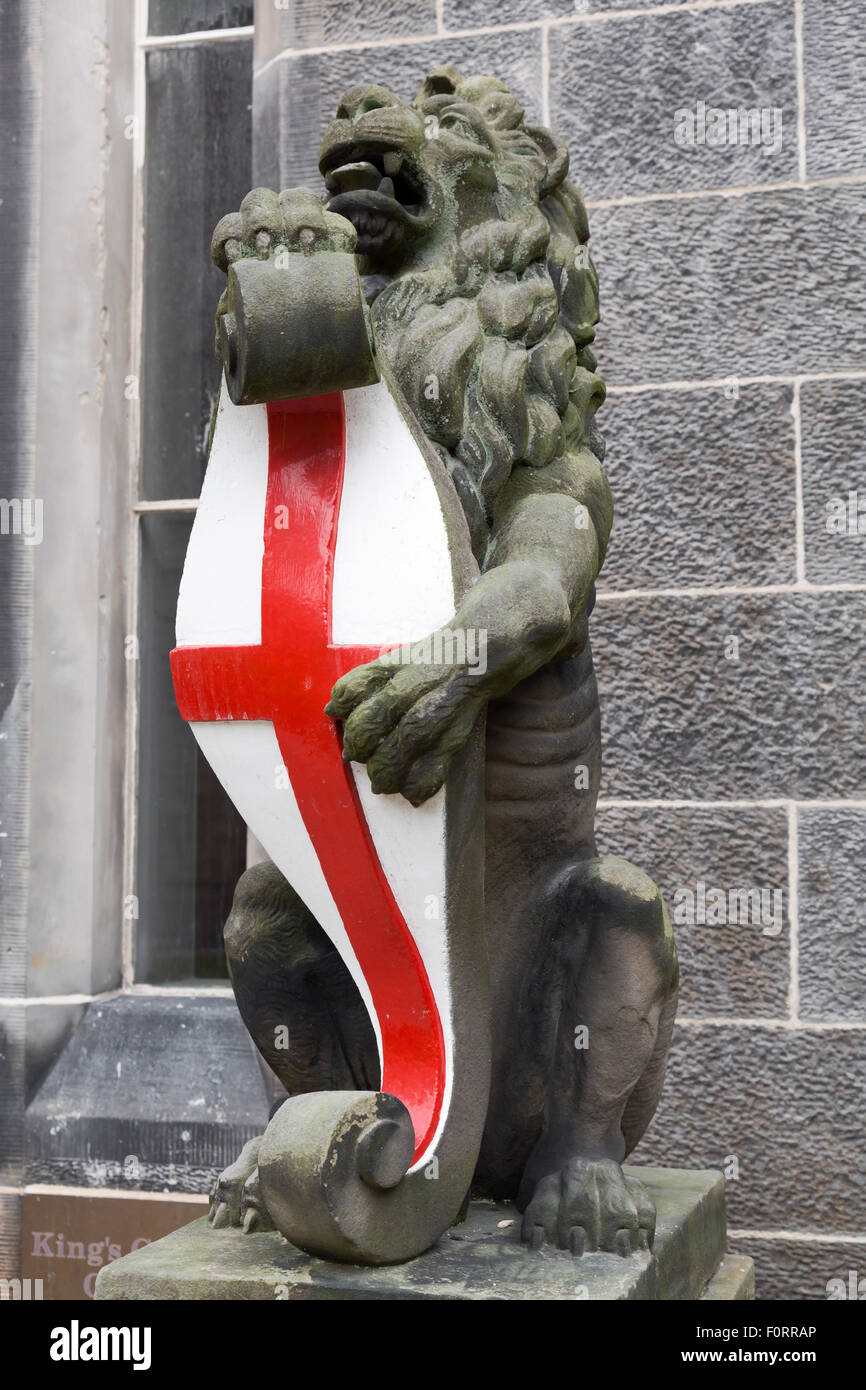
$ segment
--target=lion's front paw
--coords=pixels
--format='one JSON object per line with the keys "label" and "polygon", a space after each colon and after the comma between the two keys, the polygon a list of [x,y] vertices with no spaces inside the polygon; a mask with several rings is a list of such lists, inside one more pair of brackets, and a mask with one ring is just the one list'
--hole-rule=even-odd
{"label": "lion's front paw", "polygon": [[479,682],[471,679],[471,668],[445,662],[438,666],[415,660],[416,649],[425,650],[426,642],[400,648],[366,665],[354,668],[335,684],[325,712],[334,718],[343,720],[343,758],[366,764],[373,792],[380,794],[400,793],[416,807],[431,797],[444,785],[453,757],[469,738],[485,699]]}
{"label": "lion's front paw", "polygon": [[228,214],[221,219],[214,231],[211,250],[212,261],[225,272],[237,260],[253,257],[263,260],[278,258],[281,252],[311,254],[323,251],[354,252],[357,234],[351,222],[339,215],[326,211],[320,199],[310,190],[303,188],[288,189],[278,194],[271,189],[257,188],[248,193],[242,201],[239,211]]}
{"label": "lion's front paw", "polygon": [[655,1231],[655,1209],[649,1194],[640,1182],[623,1174],[619,1164],[610,1159],[594,1160],[576,1157],[568,1161],[561,1169],[542,1178],[537,1185],[523,1216],[522,1239],[535,1250],[548,1241],[579,1256],[588,1251],[602,1250],[627,1256],[636,1251],[651,1250]]}
{"label": "lion's front paw", "polygon": [[[231,1225],[237,1226],[243,1224],[245,1229],[251,1229],[255,1224],[251,1217],[249,1227],[246,1220],[247,1212],[257,1204],[247,1198],[247,1187],[256,1173],[261,1137],[257,1137],[246,1144],[237,1159],[221,1173],[214,1184],[210,1195],[209,1222],[215,1229]],[[251,1193],[257,1198],[256,1188],[251,1188]]]}

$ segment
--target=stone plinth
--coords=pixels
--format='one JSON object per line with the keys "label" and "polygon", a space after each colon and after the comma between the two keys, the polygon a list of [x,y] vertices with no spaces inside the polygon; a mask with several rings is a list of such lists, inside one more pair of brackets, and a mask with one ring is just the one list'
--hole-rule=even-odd
{"label": "stone plinth", "polygon": [[627,1257],[597,1253],[579,1259],[549,1246],[533,1254],[519,1241],[520,1216],[511,1204],[474,1201],[464,1223],[451,1229],[429,1252],[403,1265],[375,1268],[336,1264],[304,1254],[276,1233],[243,1234],[237,1227],[212,1231],[204,1217],[102,1269],[98,1277],[95,1297],[100,1300],[323,1299],[568,1300],[742,1300],[754,1298],[754,1266],[749,1258],[725,1255],[724,1180],[719,1172],[644,1168],[627,1170],[644,1180],[656,1203],[658,1219],[654,1251]]}

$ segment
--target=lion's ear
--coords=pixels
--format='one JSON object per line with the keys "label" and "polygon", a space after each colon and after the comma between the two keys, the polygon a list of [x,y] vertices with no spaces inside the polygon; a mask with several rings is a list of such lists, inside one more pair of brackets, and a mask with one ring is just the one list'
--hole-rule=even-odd
{"label": "lion's ear", "polygon": [[562,184],[568,172],[570,156],[567,147],[548,130],[541,127],[527,127],[528,133],[538,146],[545,160],[547,171],[539,196],[543,198],[554,191]]}
{"label": "lion's ear", "polygon": [[417,101],[421,102],[433,96],[444,94],[449,95],[455,93],[461,81],[460,73],[451,65],[442,65],[430,70],[419,91]]}

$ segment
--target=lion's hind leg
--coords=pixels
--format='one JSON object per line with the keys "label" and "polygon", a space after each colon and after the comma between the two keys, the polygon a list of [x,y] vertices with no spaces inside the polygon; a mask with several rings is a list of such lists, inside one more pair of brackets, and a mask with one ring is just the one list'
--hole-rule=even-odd
{"label": "lion's hind leg", "polygon": [[227,959],[239,1011],[259,1051],[290,1095],[334,1089],[364,1090],[377,1088],[379,1065],[375,1036],[361,996],[337,949],[277,867],[269,861],[250,868],[239,880],[224,935]]}
{"label": "lion's hind leg", "polygon": [[[262,1057],[290,1095],[327,1090],[378,1090],[379,1062],[375,1036],[363,1001],[345,963],[317,921],[276,866],[269,861],[248,869],[239,880],[224,934],[227,959],[239,1012]],[[219,1176],[212,1192],[211,1218],[213,1225],[244,1224],[246,1230],[268,1223],[257,1190],[258,1138],[247,1143],[238,1159]]]}
{"label": "lion's hind leg", "polygon": [[549,904],[558,917],[548,938],[555,943],[561,986],[557,1035],[550,1074],[543,1132],[526,1166],[517,1203],[524,1209],[524,1238],[533,1246],[548,1240],[579,1254],[585,1249],[605,1249],[623,1254],[651,1246],[654,1227],[652,1204],[642,1185],[624,1175],[619,1166],[650,1120],[660,1092],[675,1007],[678,973],[672,929],[661,895],[648,876],[622,859],[603,857],[576,863],[561,876]]}

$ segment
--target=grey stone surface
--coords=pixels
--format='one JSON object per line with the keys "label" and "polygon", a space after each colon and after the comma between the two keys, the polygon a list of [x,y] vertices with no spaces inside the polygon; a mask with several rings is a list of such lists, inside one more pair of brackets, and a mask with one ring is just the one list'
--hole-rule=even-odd
{"label": "grey stone surface", "polygon": [[[36,415],[33,491],[44,500],[44,540],[33,548],[32,666],[15,692],[15,704],[31,701],[29,794],[1,826],[14,853],[26,834],[29,878],[26,953],[20,963],[30,996],[99,992],[117,985],[120,969],[122,835],[118,834],[125,737],[123,712],[127,672],[123,652],[127,599],[130,404],[122,388],[128,368],[133,150],[122,138],[122,121],[133,108],[126,62],[132,63],[131,13],[97,0],[84,0],[74,9],[52,0],[42,5],[42,39],[24,60],[29,65],[38,49],[41,117],[38,164],[42,212],[31,236],[39,251],[39,283],[33,290],[39,337],[21,343],[37,353],[36,379],[21,390],[21,400],[33,399]],[[110,78],[106,54],[117,54]],[[52,250],[62,242],[64,257]]]}
{"label": "grey stone surface", "polygon": [[630,1169],[645,1182],[656,1202],[658,1219],[653,1255],[641,1252],[628,1258],[593,1252],[576,1261],[569,1253],[552,1248],[530,1253],[520,1240],[520,1215],[510,1203],[473,1202],[465,1223],[448,1231],[430,1251],[403,1265],[373,1269],[337,1264],[303,1254],[276,1233],[244,1235],[238,1228],[211,1229],[205,1217],[104,1268],[97,1279],[97,1300],[165,1299],[328,1300],[342,1299],[525,1300],[670,1300],[699,1298],[720,1263],[724,1246],[724,1184],[718,1172],[680,1172],[664,1169]]}
{"label": "grey stone surface", "polygon": [[644,588],[768,584],[791,583],[796,575],[794,426],[791,414],[792,388],[779,385],[738,386],[734,381],[724,388],[609,395],[598,420],[607,441],[605,466],[615,498],[614,526],[598,588],[599,592]]}
{"label": "grey stone surface", "polygon": [[147,176],[145,185],[144,304],[141,393],[148,406],[142,413],[142,495],[148,498],[197,496],[201,485],[210,417],[219,384],[219,368],[213,354],[215,305],[222,291],[221,273],[209,262],[212,231],[226,207],[236,207],[250,185],[252,47],[250,39],[150,51],[147,56]]}
{"label": "grey stone surface", "polygon": [[664,201],[591,210],[592,250],[600,274],[602,313],[597,352],[603,373],[612,384],[819,371],[831,364],[836,371],[866,368],[866,297],[863,293],[862,227],[866,206],[866,188],[855,185]]}
{"label": "grey stone surface", "polygon": [[804,9],[803,48],[804,52],[806,142],[807,175],[813,178],[862,172],[866,167],[866,132],[862,118],[866,97],[866,30],[861,0],[807,0]]}
{"label": "grey stone surface", "polygon": [[406,99],[413,99],[430,67],[450,62],[466,75],[488,72],[497,76],[526,104],[527,113],[535,120],[541,120],[541,38],[539,30],[527,32],[504,31],[493,38],[481,36],[333,51],[325,54],[300,54],[282,58],[256,77],[254,84],[254,131],[253,162],[255,183],[281,189],[300,183],[321,191],[323,186],[317,165],[320,138],[344,90],[363,82],[378,82]]}
{"label": "grey stone surface", "polygon": [[[802,462],[806,578],[814,584],[842,582],[863,583],[866,579],[866,441],[862,425],[866,411],[866,381],[808,381],[801,384]],[[836,516],[840,501],[845,509],[843,534],[827,531],[827,521],[831,514]],[[857,493],[853,504],[848,494]]]}
{"label": "grey stone surface", "polygon": [[218,1171],[233,1160],[246,1140],[262,1132],[267,1122],[268,1104],[257,1059],[232,999],[180,996],[147,997],[124,995],[88,1006],[87,1014],[26,1110],[27,1181],[196,1192],[206,1191]]}
{"label": "grey stone surface", "polygon": [[[774,0],[762,5],[643,16],[617,22],[555,26],[550,31],[550,125],[571,149],[573,174],[588,199],[786,180],[796,177],[798,159],[793,0]],[[761,143],[680,146],[674,137],[678,110],[696,113],[699,100],[709,107],[779,110],[778,124],[767,114],[766,147]]]}
{"label": "grey stone surface", "polygon": [[[777,889],[780,894],[779,934],[766,934],[758,914],[728,913],[733,919],[718,925],[673,923],[680,965],[679,1016],[783,1018],[787,1015],[789,972],[789,943],[787,865],[788,840],[787,817],[785,809],[733,808],[614,807],[601,805],[596,823],[600,852],[620,855],[640,865],[660,887],[672,917],[678,888],[696,892],[698,881],[722,891],[729,903],[730,890]],[[777,924],[771,921],[766,932],[775,933]]]}
{"label": "grey stone surface", "polygon": [[[848,1294],[851,1287],[851,1274],[853,1270],[857,1286],[866,1274],[863,1243],[829,1240],[816,1241],[787,1237],[763,1239],[731,1234],[728,1241],[729,1250],[754,1260],[756,1298],[760,1301],[827,1301],[829,1280],[842,1280]],[[858,1296],[862,1299],[866,1289],[865,1283]]]}
{"label": "grey stone surface", "polygon": [[[3,496],[7,501],[34,497],[37,362],[40,94],[39,71],[28,59],[41,43],[41,16],[33,7],[0,5],[0,119],[9,136],[3,161],[0,230],[5,244],[19,247],[17,273],[9,279],[5,308],[7,330],[0,341],[0,450]],[[26,992],[27,961],[28,833],[30,746],[32,585],[35,549],[19,535],[0,535],[0,760],[0,820],[4,833],[0,890],[4,938],[0,961],[0,997],[19,997]]]}
{"label": "grey stone surface", "polygon": [[148,32],[152,35],[159,35],[185,33],[200,30],[229,28],[253,24],[253,0],[148,0]]}
{"label": "grey stone surface", "polygon": [[435,0],[291,0],[290,5],[279,8],[273,3],[260,5],[256,21],[254,66],[258,68],[284,50],[388,39],[411,35],[433,35],[437,29]]}
{"label": "grey stone surface", "polygon": [[[814,1032],[725,1024],[676,1027],[661,1103],[648,1134],[635,1151],[634,1162],[718,1167],[726,1172],[728,1225],[730,1229],[836,1233],[862,1232],[866,1221],[866,1178],[862,1161],[862,1118],[866,1097],[862,1034],[843,1029]],[[739,1178],[731,1179],[731,1157],[739,1163]]]}
{"label": "grey stone surface", "polygon": [[25,1064],[26,1096],[32,1098],[56,1059],[70,1038],[86,1012],[87,1005],[57,1000],[43,1003],[32,999],[24,1012],[25,1026]]}
{"label": "grey stone surface", "polygon": [[702,1296],[703,1301],[749,1301],[755,1299],[755,1268],[753,1259],[747,1255],[726,1254],[723,1258],[716,1273],[709,1282]]}
{"label": "grey stone surface", "polygon": [[866,811],[857,808],[804,808],[799,809],[799,954],[800,1016],[805,1019],[866,1023],[866,897],[863,886],[864,858],[866,854]]}
{"label": "grey stone surface", "polygon": [[[658,0],[537,0],[529,6],[525,0],[498,0],[494,11],[489,0],[444,0],[443,15],[446,30],[457,30],[473,26],[484,26],[550,19],[578,19],[582,15],[597,16],[620,10],[637,10],[656,5]],[[709,0],[712,5],[720,0]]]}
{"label": "grey stone surface", "polygon": [[[124,671],[119,615],[126,613],[125,571],[128,531],[126,457],[130,413],[122,385],[128,369],[132,182],[131,148],[122,141],[122,122],[131,108],[129,10],[85,0],[73,10],[56,0],[30,5],[0,4],[0,114],[6,135],[0,194],[0,226],[7,244],[18,247],[6,298],[0,431],[3,496],[44,499],[43,543],[30,547],[17,535],[0,537],[0,999],[29,999],[29,1007],[0,1005],[0,1183],[24,1180],[26,1090],[45,1072],[77,1009],[36,1003],[38,996],[110,988],[117,980],[120,953],[118,813],[124,740],[122,709],[113,703]],[[0,1259],[6,1252],[7,1227],[0,1231]]]}
{"label": "grey stone surface", "polygon": [[[752,595],[615,599],[597,604],[590,623],[603,709],[604,756],[601,792],[605,797],[715,799],[865,797],[866,761],[862,738],[866,649],[866,596],[856,593],[826,593],[819,595]],[[739,660],[726,660],[726,641],[739,640]]]}

